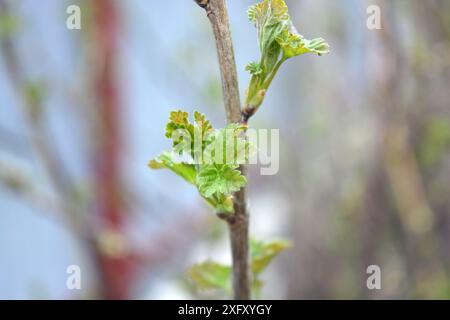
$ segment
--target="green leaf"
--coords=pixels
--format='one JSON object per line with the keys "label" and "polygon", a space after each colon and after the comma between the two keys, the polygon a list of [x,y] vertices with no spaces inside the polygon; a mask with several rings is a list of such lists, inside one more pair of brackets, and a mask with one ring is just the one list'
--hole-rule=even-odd
{"label": "green leaf", "polygon": [[[214,130],[209,120],[208,121],[204,115],[196,111],[194,113],[195,126],[194,131],[194,138],[192,146],[193,151],[192,155],[194,159],[201,160],[203,156],[204,149],[210,144],[209,137],[214,134]],[[197,142],[201,144],[200,146],[195,145],[196,139],[200,139],[201,137],[201,141]]]}
{"label": "green leaf", "polygon": [[288,9],[287,4],[282,0],[265,0],[257,4],[250,6],[248,10],[248,15],[250,22],[254,23],[258,27],[262,27],[267,24],[274,24],[278,22],[289,21]]}
{"label": "green leaf", "polygon": [[283,0],[264,0],[264,1],[249,7],[248,12],[249,20],[254,23],[258,33],[258,39],[262,55],[263,57],[267,52],[267,50],[286,26],[290,20],[287,6]]}
{"label": "green leaf", "polygon": [[249,7],[248,14],[249,20],[256,26],[261,54],[260,63],[251,62],[246,69],[252,74],[252,78],[248,87],[245,98],[244,113],[253,115],[263,103],[266,93],[279,69],[286,60],[293,57],[307,53],[315,53],[319,55],[325,54],[329,52],[329,46],[322,38],[318,38],[311,40],[306,39],[296,31],[288,12],[288,8],[284,0],[263,0],[263,1]]}
{"label": "green leaf", "polygon": [[197,173],[194,165],[181,162],[177,161],[171,153],[167,152],[163,152],[160,156],[150,161],[148,165],[152,169],[161,169],[165,168],[170,170],[188,182],[195,185]]}
{"label": "green leaf", "polygon": [[194,114],[194,118],[195,122],[199,128],[201,128],[203,133],[209,133],[213,131],[213,128],[209,120],[207,120],[205,115],[195,111]]}
{"label": "green leaf", "polygon": [[166,134],[165,134],[167,138],[171,139],[174,131],[178,129],[186,129],[189,127],[188,114],[187,112],[184,112],[180,110],[176,110],[178,111],[171,111],[169,121],[166,127]]}
{"label": "green leaf", "polygon": [[284,57],[287,59],[300,55],[308,53],[315,53],[321,55],[329,53],[329,46],[323,38],[318,38],[311,40],[307,40],[301,35],[293,27],[289,29],[286,29],[277,37],[277,41],[282,48]]}
{"label": "green leaf", "polygon": [[204,115],[196,111],[194,113],[194,123],[190,123],[188,117],[188,113],[180,110],[171,112],[169,121],[166,127],[166,137],[173,140],[173,151],[178,154],[185,154],[189,155],[194,159],[201,159],[202,152],[208,144],[208,138],[214,131],[211,124]]}
{"label": "green leaf", "polygon": [[220,289],[225,291],[230,294],[231,290],[231,268],[227,266],[211,261],[206,261],[206,262],[192,266],[187,273],[188,278],[193,282],[198,290],[209,290]]}
{"label": "green leaf", "polygon": [[192,155],[193,146],[194,140],[194,125],[191,124],[188,119],[188,113],[180,110],[171,112],[168,124],[166,126],[166,131],[165,136],[168,138],[173,140],[173,144],[174,152],[181,154],[185,153]]}
{"label": "green leaf", "polygon": [[210,135],[208,148],[204,154],[204,164],[227,164],[233,166],[237,166],[246,162],[254,151],[254,146],[245,138],[244,134],[246,130],[246,126],[234,123],[232,124],[228,124],[225,128],[218,130],[212,135]]}
{"label": "green leaf", "polygon": [[281,252],[290,247],[291,245],[289,242],[280,240],[266,243],[252,239],[251,242],[251,250],[252,268],[253,274],[257,275],[263,272],[273,259],[275,257]]}
{"label": "green leaf", "polygon": [[206,165],[202,166],[197,176],[196,182],[200,192],[204,196],[208,198],[215,196],[229,196],[238,191],[247,184],[247,180],[238,169],[229,165]]}

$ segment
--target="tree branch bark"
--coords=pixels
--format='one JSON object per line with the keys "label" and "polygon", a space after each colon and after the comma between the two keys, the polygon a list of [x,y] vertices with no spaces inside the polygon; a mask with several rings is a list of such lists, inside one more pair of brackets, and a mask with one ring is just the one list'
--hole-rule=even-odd
{"label": "tree branch bark", "polygon": [[[225,0],[195,0],[196,3],[206,10],[207,15],[211,23],[215,38],[217,49],[222,81],[225,108],[228,123],[237,123],[241,121],[241,106],[236,67],[234,51],[233,47],[228,14]],[[231,244],[233,267],[233,284],[234,298],[237,300],[247,300],[251,298],[251,294],[249,256],[249,218],[246,201],[246,191],[244,187],[243,189],[234,195],[234,215],[221,217],[227,222],[229,228]],[[246,167],[241,166],[242,174],[246,175]]]}

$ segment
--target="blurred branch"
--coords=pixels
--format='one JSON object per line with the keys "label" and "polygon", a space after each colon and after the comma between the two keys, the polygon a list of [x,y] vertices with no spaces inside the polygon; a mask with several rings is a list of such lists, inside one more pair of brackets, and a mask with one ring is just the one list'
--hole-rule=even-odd
{"label": "blurred branch", "polygon": [[[6,61],[6,65],[12,84],[16,89],[19,94],[23,113],[25,115],[30,132],[32,144],[34,149],[38,155],[40,160],[49,176],[55,191],[61,196],[60,203],[60,207],[63,208],[74,229],[80,230],[81,224],[76,211],[70,204],[68,200],[72,195],[73,189],[71,179],[62,160],[57,152],[48,139],[47,134],[42,122],[44,110],[43,103],[44,103],[41,88],[28,82],[25,76],[18,60],[18,56],[12,39],[12,35],[8,35],[1,38],[1,50]],[[11,9],[5,0],[0,0],[0,8],[4,14],[12,14]]]}
{"label": "blurred branch", "polygon": [[410,263],[419,259],[425,259],[429,264],[427,268],[438,274],[443,274],[447,273],[437,253],[438,243],[435,232],[435,215],[427,198],[424,182],[414,150],[410,141],[411,133],[411,127],[408,121],[408,111],[405,100],[405,69],[410,58],[405,52],[405,41],[401,36],[401,30],[398,24],[398,17],[399,11],[395,2],[388,1],[384,9],[388,18],[385,22],[386,26],[381,34],[381,40],[389,53],[384,58],[394,69],[383,85],[386,107],[383,117],[383,125],[382,147],[383,163],[393,195],[394,202],[397,212],[407,243],[408,266],[414,279],[414,294],[421,295],[420,291],[423,286],[424,269]]}
{"label": "blurred branch", "polygon": [[386,168],[390,181],[394,196],[399,212],[401,220],[405,228],[411,233],[419,236],[430,232],[434,223],[434,217],[425,195],[422,181],[415,156],[408,141],[408,130],[406,126],[401,124],[396,124],[387,129],[384,144],[384,157]]}
{"label": "blurred branch", "polygon": [[33,178],[23,173],[24,169],[4,163],[0,160],[0,186],[3,185],[3,187],[13,193],[18,195],[30,203],[37,208],[47,213],[50,211],[57,213],[62,211],[57,200],[48,195],[41,193],[37,187],[31,182]]}

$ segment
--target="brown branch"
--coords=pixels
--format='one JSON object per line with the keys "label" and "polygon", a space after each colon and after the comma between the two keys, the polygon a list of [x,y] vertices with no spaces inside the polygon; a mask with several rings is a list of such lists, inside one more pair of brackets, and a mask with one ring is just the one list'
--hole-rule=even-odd
{"label": "brown branch", "polygon": [[[238,85],[236,65],[229,22],[228,14],[225,0],[195,0],[195,2],[205,9],[212,26],[216,42],[219,63],[221,72],[224,101],[227,118],[228,123],[236,123],[241,121],[241,105]],[[246,198],[246,193],[245,188],[234,195],[234,207],[235,213],[230,216],[221,216],[229,225],[233,266],[233,282],[234,298],[238,300],[246,300],[251,298],[250,274],[249,259],[249,216],[247,211]],[[247,174],[244,165],[241,169],[243,174]]]}
{"label": "brown branch", "polygon": [[[212,25],[216,42],[218,56],[221,74],[225,107],[228,123],[234,123],[239,122],[241,118],[241,106],[238,86],[237,73],[234,52],[232,43],[231,32],[229,26],[229,20],[225,0],[210,0],[205,7],[208,17]],[[203,3],[207,1],[199,1]]]}

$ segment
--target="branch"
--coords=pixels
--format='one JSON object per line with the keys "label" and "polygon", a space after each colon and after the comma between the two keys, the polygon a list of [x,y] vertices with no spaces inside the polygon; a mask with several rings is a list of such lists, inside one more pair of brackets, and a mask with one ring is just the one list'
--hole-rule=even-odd
{"label": "branch", "polygon": [[231,123],[239,122],[241,118],[241,109],[240,96],[238,86],[237,74],[234,51],[232,41],[231,32],[229,26],[229,20],[225,0],[211,0],[207,1],[203,0],[195,0],[199,5],[205,9],[212,26],[216,42],[218,56],[222,80],[222,84],[226,113],[228,122]]}
{"label": "branch", "polygon": [[[225,108],[228,123],[236,123],[241,121],[241,105],[238,85],[236,65],[226,4],[225,0],[194,0],[198,5],[205,9],[212,26],[216,43],[221,74]],[[235,213],[231,216],[221,216],[229,225],[230,235],[233,265],[233,284],[234,298],[238,300],[247,300],[251,298],[250,274],[249,259],[249,219],[246,202],[246,192],[244,188],[234,195],[234,207]],[[241,166],[242,174],[246,174],[246,168]]]}

